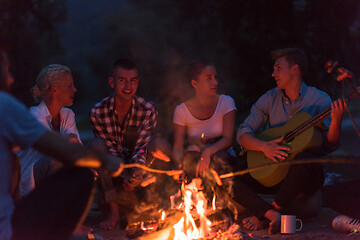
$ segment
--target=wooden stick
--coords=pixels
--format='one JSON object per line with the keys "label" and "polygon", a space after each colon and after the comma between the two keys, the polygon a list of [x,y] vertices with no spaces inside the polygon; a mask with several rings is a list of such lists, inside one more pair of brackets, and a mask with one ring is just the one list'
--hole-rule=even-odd
{"label": "wooden stick", "polygon": [[182,174],[183,170],[165,170],[153,169],[140,164],[135,163],[133,164],[124,164],[124,168],[133,168],[135,167],[140,168],[149,172],[164,174],[166,174],[170,176]]}
{"label": "wooden stick", "polygon": [[[292,160],[284,161],[277,163],[272,163],[261,165],[257,167],[249,169],[245,169],[241,171],[227,173],[220,176],[221,179],[226,178],[232,177],[245,174],[251,172],[260,170],[269,167],[274,166],[289,165],[298,164],[321,163],[330,163],[343,164],[360,165],[360,157],[352,157],[350,158],[339,158],[335,159],[331,158],[306,159]],[[166,170],[152,169],[143,165],[134,163],[135,164],[124,164],[124,168],[130,168],[137,167],[145,170],[149,172],[157,173],[162,174],[166,174],[170,176],[182,174],[183,170]]]}
{"label": "wooden stick", "polygon": [[251,172],[260,170],[269,167],[274,166],[289,165],[298,164],[319,163],[328,163],[345,164],[360,165],[360,157],[352,157],[351,159],[347,158],[333,159],[328,158],[324,159],[323,158],[319,159],[308,159],[290,160],[284,161],[277,163],[272,163],[261,165],[257,167],[240,171],[224,174],[219,177],[222,178],[227,178],[245,174]]}

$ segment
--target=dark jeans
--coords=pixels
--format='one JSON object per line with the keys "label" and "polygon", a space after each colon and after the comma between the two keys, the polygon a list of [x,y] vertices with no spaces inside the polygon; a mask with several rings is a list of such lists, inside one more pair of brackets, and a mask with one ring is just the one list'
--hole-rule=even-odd
{"label": "dark jeans", "polygon": [[38,186],[30,193],[19,201],[15,206],[15,210],[12,217],[13,240],[18,240],[22,239],[31,240],[58,240],[69,239],[76,227],[80,226],[86,215],[92,201],[94,192],[94,176],[90,169],[83,168],[63,168],[54,174],[43,183]]}
{"label": "dark jeans", "polygon": [[37,186],[43,182],[62,167],[63,167],[63,164],[59,161],[50,158],[50,157],[45,156],[37,160],[33,167],[33,172],[35,184],[35,186]]}
{"label": "dark jeans", "polygon": [[254,215],[259,218],[263,217],[266,211],[274,207],[261,198],[257,193],[268,194],[275,194],[274,201],[282,208],[286,209],[297,196],[301,193],[311,195],[322,187],[324,180],[323,166],[319,164],[302,164],[300,165],[292,165],[289,170],[287,175],[283,181],[272,187],[266,187],[262,185],[250,176],[250,174],[246,174],[235,179],[234,192],[234,200],[236,201],[250,211]]}
{"label": "dark jeans", "polygon": [[351,217],[360,219],[360,179],[354,180],[323,187],[322,192],[324,201],[324,205],[333,209],[340,213]]}
{"label": "dark jeans", "polygon": [[[133,211],[134,207],[142,200],[149,201],[157,200],[155,195],[164,194],[164,185],[169,177],[164,174],[159,174],[151,173],[151,175],[156,177],[156,182],[144,188],[140,186],[135,187],[133,191],[124,191],[123,184],[124,178],[132,174],[132,169],[125,169],[121,176],[114,178],[103,172],[99,171],[98,181],[99,185],[99,193],[100,191],[98,202],[100,209],[106,214],[108,214],[110,209],[108,203],[111,201],[116,201],[119,205],[120,216],[126,215]],[[148,153],[146,157],[146,166],[151,168],[164,170],[169,169],[170,163],[153,157],[152,153],[158,150],[162,151],[166,155],[170,157],[171,155],[171,145],[163,139],[158,138],[151,141],[148,146]],[[95,139],[88,143],[89,147],[100,151],[107,152],[106,145],[102,139]],[[143,177],[145,178],[149,177],[149,173],[145,171]],[[123,162],[127,163],[131,160],[125,158]]]}

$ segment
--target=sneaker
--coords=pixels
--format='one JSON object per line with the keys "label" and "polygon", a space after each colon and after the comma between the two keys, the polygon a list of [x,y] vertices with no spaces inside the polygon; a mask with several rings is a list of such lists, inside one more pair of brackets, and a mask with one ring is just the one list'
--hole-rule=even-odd
{"label": "sneaker", "polygon": [[344,215],[340,215],[336,217],[335,217],[332,222],[332,227],[336,230],[342,232],[356,232],[360,231],[360,220],[355,218],[352,218]]}

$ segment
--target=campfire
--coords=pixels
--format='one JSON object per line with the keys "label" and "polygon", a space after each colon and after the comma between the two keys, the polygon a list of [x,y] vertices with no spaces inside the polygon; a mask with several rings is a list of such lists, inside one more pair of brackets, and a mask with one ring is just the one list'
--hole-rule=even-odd
{"label": "campfire", "polygon": [[[207,210],[207,201],[203,193],[199,189],[201,185],[201,178],[194,178],[190,184],[186,185],[183,182],[182,187],[182,191],[184,199],[184,216],[180,220],[180,221],[173,226],[175,233],[174,240],[191,239],[197,239],[205,237],[209,235],[211,223],[207,218],[205,213]],[[196,224],[193,215],[199,219],[199,225]],[[191,211],[195,209],[197,211]]]}
{"label": "campfire", "polygon": [[[233,222],[237,217],[237,211],[238,207],[228,194],[221,179],[215,170],[211,169],[204,178],[190,178],[191,182],[186,180],[182,182],[181,187],[177,184],[173,190],[170,197],[161,201],[151,207],[146,205],[142,206],[138,206],[136,217],[127,227],[128,234],[129,238],[146,239],[182,240],[199,239],[253,239],[253,237],[241,231],[240,226]],[[142,186],[151,185],[157,181],[156,177],[150,175],[143,180]],[[161,151],[153,152],[153,156],[166,162],[170,161]],[[194,155],[189,155],[196,158],[200,156]],[[190,164],[188,168],[184,167],[186,169],[192,169]],[[189,162],[195,162],[191,158]],[[173,174],[166,173],[167,175],[172,176]],[[228,181],[225,185],[230,186]],[[165,201],[167,204],[160,203]],[[205,138],[202,135],[201,139]]]}
{"label": "campfire", "polygon": [[215,240],[222,239],[253,239],[249,234],[242,232],[240,226],[233,222],[233,218],[227,208],[227,206],[216,206],[217,203],[223,205],[223,199],[217,199],[214,187],[212,199],[207,199],[203,191],[202,180],[199,178],[195,178],[188,184],[182,183],[181,188],[178,192],[170,197],[169,201],[171,206],[168,210],[161,209],[156,212],[157,220],[155,217],[149,221],[141,221],[133,224],[129,227],[133,229],[140,229],[142,232],[141,237],[135,236],[139,239],[156,240],[162,239],[171,240],[211,239]]}

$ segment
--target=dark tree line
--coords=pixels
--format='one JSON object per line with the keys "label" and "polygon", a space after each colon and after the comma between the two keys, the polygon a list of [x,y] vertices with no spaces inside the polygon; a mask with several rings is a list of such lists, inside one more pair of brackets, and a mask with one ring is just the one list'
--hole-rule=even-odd
{"label": "dark tree line", "polygon": [[1,44],[9,48],[9,54],[11,65],[11,69],[14,76],[17,80],[14,89],[14,94],[28,105],[32,103],[32,98],[29,89],[33,86],[36,76],[41,68],[51,62],[55,62],[63,59],[63,51],[60,44],[58,35],[56,31],[56,24],[66,19],[66,9],[64,0],[0,0],[0,40]]}
{"label": "dark tree line", "polygon": [[[96,93],[87,96],[92,104],[111,92],[106,81],[109,68],[114,60],[120,57],[131,57],[139,64],[141,76],[139,94],[154,101],[158,106],[163,126],[170,129],[172,114],[175,106],[190,96],[192,89],[183,76],[183,68],[193,59],[205,59],[214,62],[220,75],[221,92],[229,94],[235,99],[238,109],[238,122],[242,120],[253,102],[262,94],[276,85],[271,77],[272,63],[269,54],[271,50],[286,47],[300,47],[307,53],[310,63],[310,75],[306,82],[330,93],[334,97],[339,95],[339,84],[330,76],[326,74],[323,65],[328,59],[338,59],[342,64],[356,73],[359,73],[360,59],[360,2],[356,0],[230,0],[226,1],[214,0],[183,0],[179,1],[157,0],[146,1],[138,0],[128,0],[120,7],[111,13],[104,12],[99,20],[105,29],[102,44],[88,48],[83,57],[84,68],[89,68],[93,73],[92,79],[82,79],[81,85],[83,93],[90,81],[97,85]],[[0,0],[0,14],[1,38],[10,40],[12,47],[11,53],[16,76],[22,83],[16,90],[21,93],[30,87],[28,83],[34,81],[34,77],[39,69],[53,60],[64,59],[63,50],[59,44],[55,26],[66,18],[65,1],[25,0]],[[83,8],[86,10],[86,0]]]}
{"label": "dark tree line", "polygon": [[[328,59],[337,59],[350,69],[357,71],[360,61],[359,35],[360,31],[359,2],[352,0],[331,1],[325,0],[280,0],[274,1],[260,0],[238,1],[176,1],[155,0],[151,1],[130,1],[114,15],[108,17],[107,22],[108,35],[104,36],[107,44],[103,47],[103,57],[89,55],[89,61],[95,66],[105,66],[100,63],[104,59],[112,60],[119,56],[128,56],[135,59],[143,69],[142,93],[159,104],[163,118],[168,125],[175,105],[189,97],[191,90],[183,76],[183,68],[192,59],[207,59],[214,62],[220,74],[220,79],[223,91],[234,97],[240,114],[246,113],[253,102],[264,92],[275,85],[271,77],[272,63],[269,54],[272,49],[295,46],[304,49],[310,60],[310,76],[306,81],[334,95],[338,95],[339,84],[326,74],[323,65]],[[98,68],[98,75],[105,74]]]}

